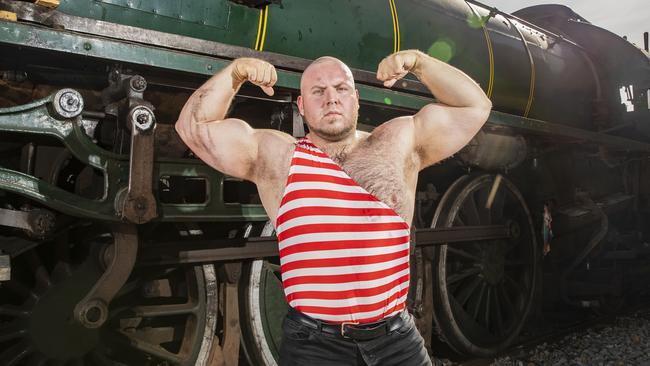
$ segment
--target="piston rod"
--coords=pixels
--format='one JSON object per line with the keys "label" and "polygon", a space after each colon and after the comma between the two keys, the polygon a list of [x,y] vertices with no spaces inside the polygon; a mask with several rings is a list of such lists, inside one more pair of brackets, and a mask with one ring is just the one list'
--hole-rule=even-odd
{"label": "piston rod", "polygon": [[[273,236],[267,237],[253,237],[237,239],[215,240],[210,240],[192,243],[190,249],[187,242],[172,242],[143,247],[139,257],[138,265],[146,265],[181,264],[209,262],[228,260],[243,260],[278,256],[277,238]],[[424,246],[450,244],[461,245],[467,242],[509,239],[514,235],[512,225],[490,225],[488,226],[469,226],[442,228],[416,229],[412,240],[416,246]]]}

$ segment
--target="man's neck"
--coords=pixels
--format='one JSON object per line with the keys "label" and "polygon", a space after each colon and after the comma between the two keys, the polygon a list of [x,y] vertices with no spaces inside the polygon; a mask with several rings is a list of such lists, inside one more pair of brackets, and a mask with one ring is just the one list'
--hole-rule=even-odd
{"label": "man's neck", "polygon": [[334,141],[324,139],[313,133],[309,133],[307,136],[313,144],[314,144],[325,153],[334,159],[337,163],[341,163],[344,161],[347,154],[359,141],[359,133],[356,131],[348,136],[340,140]]}

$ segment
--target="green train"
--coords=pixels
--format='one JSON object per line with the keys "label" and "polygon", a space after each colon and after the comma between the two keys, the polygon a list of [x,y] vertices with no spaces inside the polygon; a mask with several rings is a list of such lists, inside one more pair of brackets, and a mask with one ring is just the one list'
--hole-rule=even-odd
{"label": "green train", "polygon": [[480,84],[495,106],[486,125],[462,152],[421,172],[414,214],[411,265],[412,281],[408,305],[433,357],[444,347],[462,355],[493,356],[515,344],[531,319],[540,320],[544,309],[571,306],[611,312],[641,291],[647,291],[650,199],[650,55],[561,5],[537,5],[509,14],[473,0],[303,0],[45,0],[0,2],[0,365],[275,365],[281,340],[280,324],[287,308],[279,275],[276,241],[254,184],[225,176],[197,160],[177,136],[173,126],[186,99],[203,81],[237,57],[259,57],[274,64],[279,74],[273,98],[248,85],[242,88],[229,113],[261,128],[273,128],[301,137],[306,129],[295,104],[301,72],[315,57],[336,56],[351,66],[360,95],[359,128],[369,131],[387,119],[415,112],[432,98],[415,77],[402,80],[392,89],[385,89],[373,75],[380,60],[391,52],[416,48],[463,70]]}

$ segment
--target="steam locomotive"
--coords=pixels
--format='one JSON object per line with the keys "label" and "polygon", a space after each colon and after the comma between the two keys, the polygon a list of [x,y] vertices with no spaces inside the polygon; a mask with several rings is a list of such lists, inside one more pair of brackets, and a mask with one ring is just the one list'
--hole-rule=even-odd
{"label": "steam locomotive", "polygon": [[276,240],[253,184],[222,175],[196,160],[172,128],[185,101],[202,82],[237,57],[259,57],[276,65],[279,77],[273,98],[252,87],[243,87],[229,112],[259,128],[273,128],[301,137],[306,129],[295,104],[301,71],[314,59],[325,54],[338,57],[352,68],[360,95],[359,129],[370,131],[384,121],[416,111],[432,99],[427,89],[413,77],[402,80],[392,89],[385,89],[373,75],[380,60],[392,52],[414,47],[463,70],[480,84],[495,106],[486,125],[462,152],[421,172],[413,225],[411,287],[408,307],[433,354],[441,341],[458,353],[487,356],[507,349],[541,308],[565,305],[608,311],[647,288],[650,197],[650,56],[644,51],[560,5],[531,6],[510,15],[473,0],[302,1],[296,0],[195,0],[191,1],[75,0],[0,1],[0,365],[141,365],[276,364],[281,334],[280,325],[287,308],[280,282]]}

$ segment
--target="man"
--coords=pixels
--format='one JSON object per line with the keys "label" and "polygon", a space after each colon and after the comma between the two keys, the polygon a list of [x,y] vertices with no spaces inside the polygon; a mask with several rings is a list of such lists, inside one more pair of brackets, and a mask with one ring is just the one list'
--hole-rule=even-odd
{"label": "man", "polygon": [[272,65],[257,59],[237,59],[209,80],[192,95],[183,109],[176,126],[181,137],[197,156],[216,169],[228,175],[252,181],[257,185],[263,206],[276,228],[279,243],[283,285],[290,309],[283,326],[284,333],[280,358],[283,365],[427,365],[431,362],[405,305],[409,276],[408,253],[410,224],[413,214],[417,179],[419,171],[455,153],[470,141],[487,119],[492,104],[477,84],[462,72],[419,51],[409,50],[393,54],[381,61],[376,76],[387,88],[410,72],[429,88],[438,101],[424,107],[414,115],[395,118],[380,125],[370,133],[356,131],[359,97],[350,68],[331,56],[317,59],[303,72],[297,106],[309,128],[308,137],[297,141],[291,136],[275,130],[253,129],[244,121],[225,117],[228,107],[241,85],[248,80],[271,96],[277,77]]}

